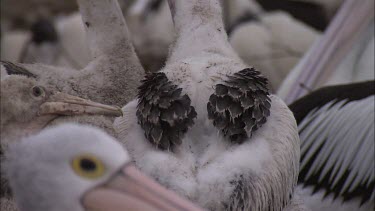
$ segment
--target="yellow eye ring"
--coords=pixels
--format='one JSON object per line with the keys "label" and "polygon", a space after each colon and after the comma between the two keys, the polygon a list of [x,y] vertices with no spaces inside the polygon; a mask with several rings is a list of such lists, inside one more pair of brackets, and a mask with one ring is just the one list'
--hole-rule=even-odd
{"label": "yellow eye ring", "polygon": [[91,179],[95,179],[99,178],[104,175],[105,171],[105,167],[101,160],[96,157],[92,155],[87,154],[85,155],[80,155],[73,159],[71,164],[73,169],[76,174],[84,178]]}

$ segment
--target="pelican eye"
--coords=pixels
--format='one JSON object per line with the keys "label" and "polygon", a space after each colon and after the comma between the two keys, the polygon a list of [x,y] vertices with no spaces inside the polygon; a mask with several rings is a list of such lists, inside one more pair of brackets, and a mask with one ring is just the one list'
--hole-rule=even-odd
{"label": "pelican eye", "polygon": [[32,95],[35,97],[40,97],[44,96],[44,92],[45,93],[43,88],[39,86],[36,86],[32,87]]}
{"label": "pelican eye", "polygon": [[75,173],[80,176],[84,178],[91,179],[95,179],[99,178],[104,175],[105,171],[105,169],[104,165],[101,160],[94,156],[90,155],[81,155],[73,159],[72,163],[72,167]]}

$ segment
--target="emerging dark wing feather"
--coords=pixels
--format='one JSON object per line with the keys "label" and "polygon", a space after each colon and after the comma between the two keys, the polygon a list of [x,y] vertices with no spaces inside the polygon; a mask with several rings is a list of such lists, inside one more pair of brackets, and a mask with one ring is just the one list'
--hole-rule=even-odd
{"label": "emerging dark wing feather", "polygon": [[168,79],[164,73],[154,73],[149,75],[143,80],[143,84],[140,86],[138,95],[139,101],[137,109],[137,114],[138,122],[144,130],[146,138],[160,149],[169,150],[173,148],[173,146],[180,144],[182,137],[193,124],[197,114],[195,110],[191,105],[191,100],[186,94],[182,95],[182,89],[173,84]]}
{"label": "emerging dark wing feather", "polygon": [[228,80],[216,85],[214,94],[210,96],[207,106],[209,120],[213,120],[213,125],[223,132],[225,136],[228,136],[232,142],[241,143],[246,138],[251,137],[252,133],[259,128],[266,122],[266,118],[270,115],[271,99],[270,101],[267,85],[267,79],[260,74],[259,72],[252,68],[248,68],[238,72],[231,76],[228,76]]}
{"label": "emerging dark wing feather", "polygon": [[20,66],[18,66],[11,62],[5,61],[1,61],[1,65],[3,65],[4,66],[6,71],[8,75],[23,75],[29,77],[36,78],[38,77],[34,74],[30,72],[24,68]]}

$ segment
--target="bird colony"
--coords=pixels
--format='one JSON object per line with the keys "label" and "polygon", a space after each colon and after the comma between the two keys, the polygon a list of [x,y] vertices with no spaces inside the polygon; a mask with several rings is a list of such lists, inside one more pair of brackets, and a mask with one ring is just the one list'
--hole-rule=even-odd
{"label": "bird colony", "polygon": [[64,6],[50,2],[33,1],[27,14],[19,18],[21,0],[3,3],[9,7],[1,19],[1,151],[1,209],[6,211],[119,210],[183,211],[220,210],[227,211],[369,211],[374,209],[374,159],[374,10],[374,1],[339,0],[331,1],[285,0],[278,3],[258,0],[114,0],[76,0],[79,10],[75,12],[75,3],[68,0]]}

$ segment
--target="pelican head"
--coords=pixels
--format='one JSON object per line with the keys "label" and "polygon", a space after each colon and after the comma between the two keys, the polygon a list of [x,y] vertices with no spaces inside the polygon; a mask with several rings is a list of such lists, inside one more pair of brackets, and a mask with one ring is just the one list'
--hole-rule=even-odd
{"label": "pelican head", "polygon": [[[5,68],[13,73],[1,79],[1,121],[2,137],[8,138],[12,134],[17,134],[21,136],[38,131],[46,126],[54,119],[60,116],[89,114],[92,115],[102,115],[119,116],[122,114],[119,108],[98,103],[71,95],[59,91],[55,86],[42,81],[38,80],[36,75],[22,68],[11,63],[4,63]],[[20,135],[20,129],[22,129],[22,135]]]}
{"label": "pelican head", "polygon": [[73,124],[62,124],[62,125],[45,129],[38,134],[24,139],[9,146],[4,167],[6,172],[17,203],[21,210],[132,210],[198,210],[195,206],[168,191],[138,171],[131,163],[128,153],[118,142],[101,130],[88,126]]}

